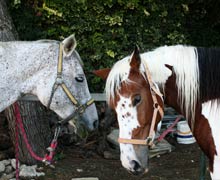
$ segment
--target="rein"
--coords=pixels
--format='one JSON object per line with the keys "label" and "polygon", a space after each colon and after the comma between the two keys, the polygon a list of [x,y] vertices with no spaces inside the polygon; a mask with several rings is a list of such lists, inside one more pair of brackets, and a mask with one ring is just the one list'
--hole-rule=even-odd
{"label": "rein", "polygon": [[149,134],[147,138],[143,140],[141,139],[134,139],[118,138],[118,142],[120,143],[129,144],[141,145],[154,146],[153,139],[154,141],[155,134],[154,127],[155,129],[156,119],[158,114],[158,112],[161,118],[162,119],[164,115],[163,107],[160,106],[157,100],[156,94],[157,95],[162,99],[163,99],[162,95],[163,96],[155,86],[155,85],[152,80],[150,72],[146,63],[145,64],[144,68],[145,66],[146,76],[147,80],[150,86],[151,98],[152,96],[153,103],[153,107],[154,109],[151,124]]}
{"label": "rein", "polygon": [[81,114],[80,115],[84,113],[85,109],[89,106],[94,103],[94,99],[90,98],[92,99],[88,100],[85,104],[80,104],[68,88],[65,83],[63,79],[62,73],[63,67],[63,45],[64,44],[60,43],[59,51],[59,55],[57,71],[57,75],[56,79],[52,88],[52,90],[50,98],[48,102],[47,108],[49,109],[52,102],[53,97],[55,92],[60,85],[67,96],[73,104],[75,107],[76,105],[76,110],[66,118],[58,122],[59,125],[62,125],[66,123],[79,114]]}

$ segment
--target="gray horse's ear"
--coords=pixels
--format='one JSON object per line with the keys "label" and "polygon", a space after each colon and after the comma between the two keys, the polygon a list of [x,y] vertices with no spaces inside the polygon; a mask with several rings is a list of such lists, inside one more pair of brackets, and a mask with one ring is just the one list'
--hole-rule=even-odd
{"label": "gray horse's ear", "polygon": [[64,56],[70,56],[75,49],[77,44],[76,42],[75,35],[73,34],[71,35],[65,39],[64,39],[62,43],[63,43],[63,48]]}

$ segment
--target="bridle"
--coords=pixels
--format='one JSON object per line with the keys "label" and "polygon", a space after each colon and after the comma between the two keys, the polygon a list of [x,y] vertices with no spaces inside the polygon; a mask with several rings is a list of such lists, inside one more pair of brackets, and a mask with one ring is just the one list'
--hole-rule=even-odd
{"label": "bridle", "polygon": [[76,105],[76,110],[66,118],[58,122],[58,124],[64,124],[72,119],[76,116],[78,115],[82,115],[88,106],[89,106],[94,103],[94,99],[90,98],[92,99],[88,100],[85,104],[80,104],[68,88],[65,83],[63,79],[62,73],[63,67],[63,45],[64,44],[60,43],[59,50],[59,54],[57,70],[57,76],[52,88],[52,90],[50,98],[48,102],[47,108],[50,108],[51,103],[55,92],[60,85],[67,96],[73,104],[75,107]]}
{"label": "bridle", "polygon": [[146,80],[148,81],[150,88],[151,95],[153,102],[153,107],[154,109],[151,124],[149,134],[147,138],[143,140],[141,139],[134,139],[118,138],[118,142],[121,143],[127,144],[144,145],[152,146],[154,145],[153,142],[155,136],[154,127],[155,129],[156,119],[158,114],[158,112],[161,118],[162,119],[164,115],[163,107],[160,106],[157,100],[156,94],[157,95],[163,100],[163,96],[160,92],[156,87],[153,81],[152,80],[150,72],[146,63],[144,64],[146,75]]}

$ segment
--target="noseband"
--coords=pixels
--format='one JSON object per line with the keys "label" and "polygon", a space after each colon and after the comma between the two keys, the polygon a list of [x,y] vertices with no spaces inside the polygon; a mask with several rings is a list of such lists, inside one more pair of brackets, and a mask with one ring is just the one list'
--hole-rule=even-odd
{"label": "noseband", "polygon": [[164,115],[163,107],[160,106],[157,100],[156,94],[157,95],[162,99],[163,99],[162,95],[158,89],[156,87],[152,80],[150,72],[146,63],[145,64],[146,78],[149,83],[150,87],[151,96],[153,101],[153,107],[154,109],[151,124],[150,128],[149,135],[146,139],[142,140],[143,139],[134,139],[118,138],[118,142],[121,143],[128,144],[143,145],[152,146],[154,145],[153,142],[155,136],[154,127],[155,129],[156,119],[158,114],[158,112],[161,118],[162,119]]}
{"label": "noseband", "polygon": [[50,98],[48,102],[47,108],[49,108],[51,104],[54,94],[58,87],[61,86],[63,90],[67,96],[73,104],[75,107],[76,105],[76,110],[66,118],[60,121],[59,120],[59,124],[64,124],[79,114],[80,115],[84,113],[85,109],[89,106],[94,103],[94,99],[90,98],[92,99],[88,100],[85,104],[80,104],[68,88],[65,83],[63,79],[62,73],[63,61],[63,44],[61,43],[60,42],[59,51],[58,65],[57,70],[57,75],[56,79],[52,88],[52,90]]}

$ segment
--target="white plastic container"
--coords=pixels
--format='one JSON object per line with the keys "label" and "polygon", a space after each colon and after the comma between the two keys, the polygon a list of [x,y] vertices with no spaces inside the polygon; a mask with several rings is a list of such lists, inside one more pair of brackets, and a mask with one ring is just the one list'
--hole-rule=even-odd
{"label": "white plastic container", "polygon": [[192,134],[192,133],[187,122],[188,121],[181,121],[177,123],[177,142],[180,144],[191,144],[195,142],[196,141]]}

